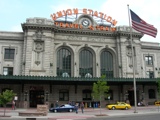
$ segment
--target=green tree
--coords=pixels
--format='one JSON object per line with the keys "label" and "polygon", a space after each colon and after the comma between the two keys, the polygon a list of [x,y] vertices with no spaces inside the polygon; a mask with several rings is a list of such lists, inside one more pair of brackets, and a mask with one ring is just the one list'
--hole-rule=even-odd
{"label": "green tree", "polygon": [[4,109],[4,117],[5,115],[6,109],[6,105],[7,103],[12,101],[13,97],[17,94],[13,93],[13,91],[11,90],[7,90],[1,93],[0,94],[0,104],[3,105]]}
{"label": "green tree", "polygon": [[107,77],[104,75],[102,75],[100,79],[95,83],[93,83],[92,93],[92,97],[95,99],[99,100],[100,102],[100,115],[101,113],[101,105],[102,97],[106,97],[105,96],[109,89],[109,86],[107,86],[107,82],[103,80]]}

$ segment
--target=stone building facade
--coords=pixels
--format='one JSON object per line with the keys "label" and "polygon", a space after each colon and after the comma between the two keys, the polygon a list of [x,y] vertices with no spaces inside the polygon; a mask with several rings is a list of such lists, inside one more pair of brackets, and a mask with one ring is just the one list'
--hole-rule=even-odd
{"label": "stone building facade", "polygon": [[[83,26],[83,29],[69,28],[55,25],[55,21],[43,18],[29,18],[22,25],[23,32],[12,32],[0,31],[0,93],[6,89],[11,89],[17,93],[18,98],[17,103],[17,107],[36,107],[37,104],[47,104],[50,106],[54,105],[55,101],[59,101],[59,104],[65,103],[69,101],[76,102],[84,101],[86,103],[86,107],[92,107],[100,101],[94,100],[91,96],[92,87],[94,80],[104,74],[110,79],[115,78],[119,80],[113,81],[111,80],[107,82],[110,87],[110,99],[104,97],[103,106],[109,102],[122,101],[129,99],[132,105],[134,104],[133,92],[133,81],[127,81],[127,78],[133,78],[133,73],[132,56],[130,40],[130,28],[127,26],[117,26],[115,31],[103,30],[99,28],[92,30],[83,24],[84,19],[87,19],[90,25],[96,26],[98,23],[91,17],[87,15],[81,15],[73,24],[78,24]],[[133,44],[135,68],[135,78],[142,78],[142,80],[137,81],[137,101],[145,100],[146,104],[152,104],[157,98],[157,86],[155,78],[158,78],[160,74],[160,65],[158,61],[160,58],[160,50],[159,43],[144,42],[140,39],[144,36],[133,29],[132,37],[133,35]],[[7,76],[13,76],[10,78]]]}

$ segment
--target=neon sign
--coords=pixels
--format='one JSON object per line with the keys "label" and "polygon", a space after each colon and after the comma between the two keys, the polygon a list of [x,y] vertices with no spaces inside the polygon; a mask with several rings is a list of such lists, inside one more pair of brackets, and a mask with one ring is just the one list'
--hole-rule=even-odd
{"label": "neon sign", "polygon": [[[111,23],[112,26],[115,26],[117,23],[117,21],[110,16],[108,16],[102,12],[94,11],[92,9],[88,9],[84,8],[85,9],[80,10],[76,8],[72,9],[63,10],[52,14],[51,15],[52,20],[54,20],[55,21],[55,25],[58,26],[68,28],[77,28],[81,29],[84,27],[80,24],[75,24],[69,23],[57,22],[56,20],[59,18],[66,16],[73,15],[83,14],[93,16],[91,17],[96,17],[104,21]],[[91,30],[97,30],[114,31],[117,29],[113,27],[108,27],[100,26],[96,25],[98,26],[93,26],[91,25],[87,27]]]}

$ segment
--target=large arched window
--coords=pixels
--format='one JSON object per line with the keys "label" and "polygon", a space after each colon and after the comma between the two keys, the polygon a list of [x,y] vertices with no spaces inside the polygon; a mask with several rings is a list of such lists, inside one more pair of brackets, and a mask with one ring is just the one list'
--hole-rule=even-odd
{"label": "large arched window", "polygon": [[57,76],[64,77],[70,77],[71,75],[71,53],[68,49],[64,48],[60,49],[57,53]]}
{"label": "large arched window", "polygon": [[83,50],[80,52],[79,61],[79,73],[80,77],[93,77],[93,57],[92,53],[88,50]]}
{"label": "large arched window", "polygon": [[153,89],[149,89],[148,92],[149,99],[155,99],[155,90]]}
{"label": "large arched window", "polygon": [[101,54],[101,59],[100,57],[101,61],[101,64],[100,62],[101,66],[101,75],[106,75],[106,77],[112,78],[113,76],[113,57],[111,53],[107,51],[103,51]]}

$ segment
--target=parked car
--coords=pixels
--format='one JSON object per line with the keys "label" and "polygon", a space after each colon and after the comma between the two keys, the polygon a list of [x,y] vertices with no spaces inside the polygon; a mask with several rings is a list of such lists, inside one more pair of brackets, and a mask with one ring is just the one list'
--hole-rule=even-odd
{"label": "parked car", "polygon": [[131,105],[124,102],[118,102],[115,104],[111,104],[106,106],[109,110],[122,109],[123,109],[127,110],[131,108]]}
{"label": "parked car", "polygon": [[49,109],[50,112],[56,112],[54,113],[59,112],[71,112],[75,111],[76,107],[68,104],[64,104],[58,107],[54,107]]}

